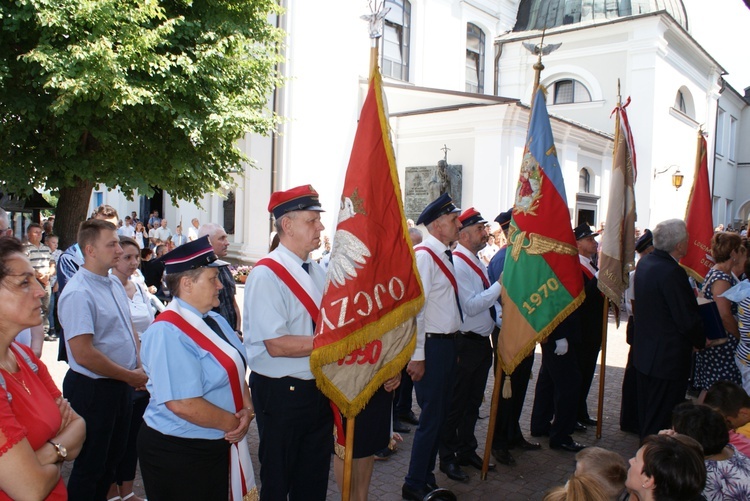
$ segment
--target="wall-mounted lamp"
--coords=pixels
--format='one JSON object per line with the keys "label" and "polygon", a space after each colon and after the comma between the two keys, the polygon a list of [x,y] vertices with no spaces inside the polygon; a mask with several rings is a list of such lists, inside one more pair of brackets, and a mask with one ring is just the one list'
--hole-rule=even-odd
{"label": "wall-mounted lamp", "polygon": [[667,172],[673,168],[675,168],[675,172],[672,175],[672,185],[675,187],[676,191],[683,185],[684,176],[677,165],[670,165],[670,166],[660,171],[654,170],[654,179],[659,175],[663,174]]}

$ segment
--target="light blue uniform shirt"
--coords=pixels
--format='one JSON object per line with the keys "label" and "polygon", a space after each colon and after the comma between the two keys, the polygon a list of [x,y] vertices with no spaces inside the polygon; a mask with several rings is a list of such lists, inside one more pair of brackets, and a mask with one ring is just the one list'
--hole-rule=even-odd
{"label": "light blue uniform shirt", "polygon": [[[243,337],[248,356],[248,363],[250,370],[271,378],[291,377],[307,380],[313,379],[309,357],[270,357],[263,341],[287,335],[301,335],[314,336],[311,318],[304,306],[291,291],[271,269],[265,266],[255,266],[249,276],[245,290],[243,317]],[[325,272],[318,263],[310,262],[310,275],[320,291],[325,287]],[[283,253],[301,267],[304,261],[280,244],[272,253]]]}
{"label": "light blue uniform shirt", "polygon": [[[166,407],[166,403],[170,401],[201,397],[218,407],[234,414],[235,406],[227,372],[209,352],[199,347],[193,340],[171,323],[156,321],[142,335],[141,357],[143,367],[149,378],[147,388],[150,394],[150,400],[143,418],[147,425],[163,434],[183,438],[224,439],[224,431],[218,429],[201,427],[179,417]],[[243,347],[236,334],[219,314],[213,312],[203,315],[194,308],[178,298],[173,298],[181,307],[191,311],[200,317],[210,316],[218,323],[228,340],[242,354]]]}
{"label": "light blue uniform shirt", "polygon": [[58,305],[58,314],[63,327],[70,369],[78,373],[96,379],[104,378],[78,364],[69,345],[69,340],[80,335],[93,334],[92,345],[113,362],[129,370],[135,369],[137,364],[136,351],[129,306],[129,300],[123,286],[115,276],[101,276],[81,267],[70,280],[61,294]]}

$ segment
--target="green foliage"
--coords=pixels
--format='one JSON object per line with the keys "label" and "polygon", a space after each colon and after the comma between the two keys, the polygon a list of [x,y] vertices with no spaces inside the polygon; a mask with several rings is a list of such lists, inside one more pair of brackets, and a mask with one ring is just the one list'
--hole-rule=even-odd
{"label": "green foliage", "polygon": [[98,183],[119,187],[126,193],[150,194],[152,185],[168,190],[172,196],[193,201],[218,188],[247,160],[234,144],[248,132],[268,134],[279,120],[266,106],[271,92],[281,81],[276,71],[283,33],[268,22],[269,15],[280,11],[275,0],[6,0],[0,4],[0,179],[5,185],[3,190],[25,195],[36,185],[54,190]]}

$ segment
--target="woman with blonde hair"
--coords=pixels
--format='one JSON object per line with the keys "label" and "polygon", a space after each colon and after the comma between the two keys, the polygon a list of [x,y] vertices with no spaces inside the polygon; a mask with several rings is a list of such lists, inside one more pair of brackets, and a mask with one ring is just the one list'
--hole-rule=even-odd
{"label": "woman with blonde hair", "polygon": [[575,474],[580,475],[586,475],[591,477],[598,482],[603,489],[609,501],[616,501],[622,499],[626,491],[625,487],[625,483],[627,476],[628,465],[625,459],[620,455],[614,452],[598,447],[588,447],[576,453],[576,467]]}
{"label": "woman with blonde hair", "polygon": [[601,484],[592,475],[574,473],[565,485],[554,488],[547,493],[542,501],[607,501],[610,499]]}

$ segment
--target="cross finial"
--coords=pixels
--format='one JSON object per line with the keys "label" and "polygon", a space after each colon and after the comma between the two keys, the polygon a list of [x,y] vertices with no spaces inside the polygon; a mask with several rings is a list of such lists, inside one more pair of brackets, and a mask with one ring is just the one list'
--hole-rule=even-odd
{"label": "cross finial", "polygon": [[370,14],[362,15],[361,18],[369,23],[369,33],[371,39],[376,39],[381,37],[383,33],[383,19],[390,10],[390,8],[384,8],[385,1],[371,0],[367,3],[369,4]]}
{"label": "cross finial", "polygon": [[444,147],[439,150],[444,151],[444,160],[446,163],[447,165],[447,152],[450,151],[450,147],[449,149],[445,143],[444,146]]}

